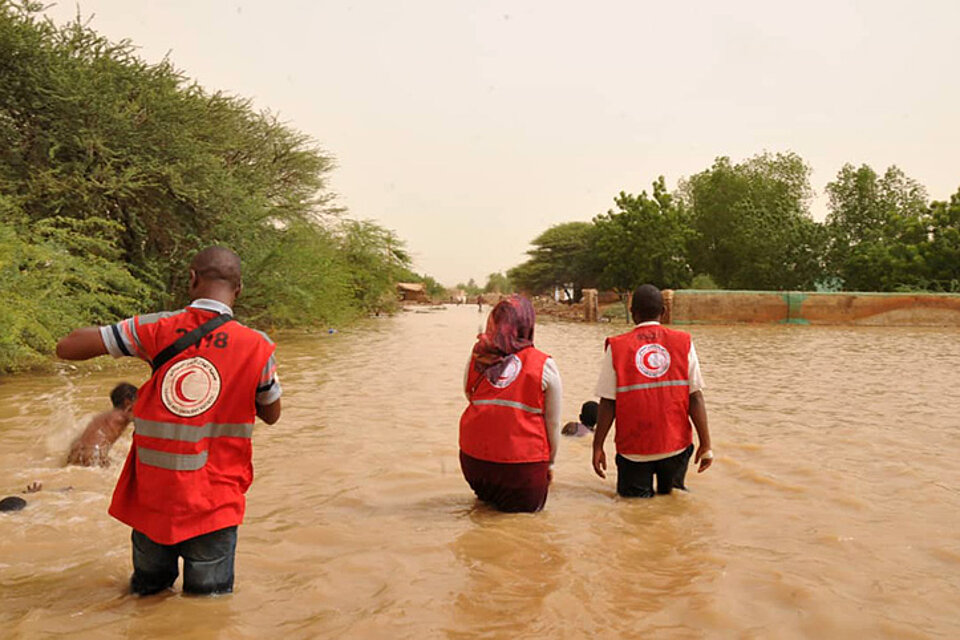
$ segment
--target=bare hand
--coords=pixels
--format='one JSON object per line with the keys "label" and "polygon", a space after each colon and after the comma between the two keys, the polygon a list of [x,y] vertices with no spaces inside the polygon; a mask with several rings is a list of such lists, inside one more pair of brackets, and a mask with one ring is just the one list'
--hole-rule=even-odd
{"label": "bare hand", "polygon": [[[696,450],[695,463],[699,463],[698,473],[701,473],[709,468],[713,462],[713,454],[709,447],[705,449],[702,445]],[[704,457],[705,453],[709,453],[709,457]]]}
{"label": "bare hand", "polygon": [[552,484],[553,478],[553,470],[552,468],[548,468],[547,477],[548,485]]}
{"label": "bare hand", "polygon": [[595,449],[593,452],[593,468],[596,474],[601,478],[606,478],[605,471],[607,469],[607,465],[605,453],[602,449]]}

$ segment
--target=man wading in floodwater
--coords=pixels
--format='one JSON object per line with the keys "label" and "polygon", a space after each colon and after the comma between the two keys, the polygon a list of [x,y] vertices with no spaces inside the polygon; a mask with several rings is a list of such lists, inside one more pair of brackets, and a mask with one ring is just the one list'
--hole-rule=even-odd
{"label": "man wading in floodwater", "polygon": [[274,344],[263,334],[232,321],[232,306],[242,287],[240,259],[233,251],[214,246],[197,253],[190,266],[189,293],[193,301],[186,309],[134,317],[110,326],[78,329],[59,341],[56,355],[67,360],[82,360],[105,354],[139,357],[153,367],[153,376],[140,388],[134,408],[134,439],[108,513],[132,527],[133,569],[131,592],[142,595],[157,593],[172,586],[178,575],[178,557],[184,557],[184,592],[204,594],[232,592],[237,529],[243,518],[246,492],[252,480],[251,439],[256,416],[271,425],[279,419],[281,390],[275,374]]}
{"label": "man wading in floodwater", "polygon": [[656,493],[669,494],[673,488],[685,489],[684,480],[690,457],[693,452],[691,419],[697,431],[699,444],[695,457],[701,473],[712,464],[713,456],[702,389],[703,385],[698,359],[689,334],[660,326],[660,321],[664,308],[661,292],[653,285],[643,285],[634,291],[631,310],[636,327],[630,332],[608,339],[596,391],[601,399],[593,446],[593,469],[603,479],[607,467],[603,444],[612,424],[616,419],[617,494],[626,497],[654,497],[653,476],[657,478]]}

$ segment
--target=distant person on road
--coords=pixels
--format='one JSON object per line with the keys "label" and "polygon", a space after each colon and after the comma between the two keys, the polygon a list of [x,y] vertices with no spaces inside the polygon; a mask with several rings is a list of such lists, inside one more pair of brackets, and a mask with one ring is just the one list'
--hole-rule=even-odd
{"label": "distant person on road", "polygon": [[482,312],[483,300],[483,299],[482,295],[478,295],[476,300],[478,307],[478,312]]}
{"label": "distant person on road", "polygon": [[594,401],[588,401],[582,404],[578,422],[568,422],[562,429],[562,434],[567,436],[580,437],[593,433],[597,423],[598,411],[598,403]]}
{"label": "distant person on road", "polygon": [[184,558],[183,592],[201,594],[232,592],[238,526],[244,518],[246,492],[253,479],[251,440],[256,416],[271,425],[279,419],[281,390],[275,372],[274,345],[265,335],[233,321],[232,307],[242,288],[240,257],[224,247],[210,247],[196,254],[189,267],[189,294],[193,302],[183,310],[134,317],[110,326],[77,329],[57,344],[57,356],[70,360],[82,360],[101,355],[135,356],[150,364],[154,374],[140,389],[134,409],[134,440],[115,489],[109,514],[132,527],[133,567],[131,592],[145,596],[171,588],[178,576],[178,559]]}
{"label": "distant person on road", "polygon": [[689,334],[660,326],[660,321],[664,308],[661,292],[653,285],[643,285],[634,291],[631,312],[636,327],[631,331],[607,340],[597,387],[600,398],[598,423],[593,442],[593,469],[603,479],[607,467],[603,444],[615,419],[616,425],[617,492],[623,497],[654,497],[653,477],[656,476],[656,494],[669,494],[673,488],[685,489],[685,474],[693,451],[691,419],[697,432],[699,443],[694,459],[702,473],[712,464],[713,456],[702,389],[703,382],[698,359]]}
{"label": "distant person on road", "polygon": [[543,508],[552,476],[551,468],[557,452],[562,408],[562,384],[554,360],[533,345],[535,313],[529,300],[516,294],[498,303],[489,315],[485,332],[480,334],[471,354],[465,374],[464,387],[469,404],[461,417],[459,438],[461,467],[464,477],[479,499],[504,512],[536,512]]}
{"label": "distant person on road", "polygon": [[124,382],[119,384],[111,391],[110,398],[113,406],[112,410],[98,414],[91,419],[84,431],[72,444],[66,463],[83,466],[109,466],[109,450],[133,419],[133,407],[136,397],[137,389],[131,384]]}

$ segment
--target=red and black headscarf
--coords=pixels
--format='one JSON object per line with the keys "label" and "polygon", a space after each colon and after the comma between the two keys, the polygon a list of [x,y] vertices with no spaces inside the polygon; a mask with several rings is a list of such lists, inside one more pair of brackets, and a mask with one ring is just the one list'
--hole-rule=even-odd
{"label": "red and black headscarf", "polygon": [[525,297],[515,294],[497,303],[489,315],[485,332],[479,335],[473,350],[475,369],[492,382],[497,380],[506,364],[505,357],[533,345],[535,313],[532,303]]}

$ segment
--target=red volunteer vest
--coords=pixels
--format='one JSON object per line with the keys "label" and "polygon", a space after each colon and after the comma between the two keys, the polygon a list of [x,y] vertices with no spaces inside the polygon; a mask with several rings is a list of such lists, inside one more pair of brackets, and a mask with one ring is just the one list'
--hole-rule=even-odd
{"label": "red volunteer vest", "polygon": [[[262,371],[276,347],[261,334],[232,320],[165,364],[139,390],[133,413],[135,427],[132,446],[114,492],[109,514],[161,544],[171,544],[243,522],[245,494],[253,478],[251,438],[256,415],[255,396]],[[163,318],[144,316],[135,319],[138,340],[145,355],[152,358],[182,335],[218,314],[211,311],[189,307],[185,311]]]}
{"label": "red volunteer vest", "polygon": [[655,455],[684,449],[692,443],[692,430],[688,414],[689,404],[688,360],[691,341],[689,334],[657,325],[648,325],[635,328],[631,332],[607,339],[617,379],[615,444],[618,453],[628,455]]}
{"label": "red volunteer vest", "polygon": [[542,386],[543,366],[549,356],[531,346],[513,355],[496,385],[490,383],[484,375],[476,371],[471,360],[467,384],[470,402],[460,419],[459,447],[462,452],[476,459],[501,463],[521,463],[550,461],[550,451],[544,416],[545,396]]}

